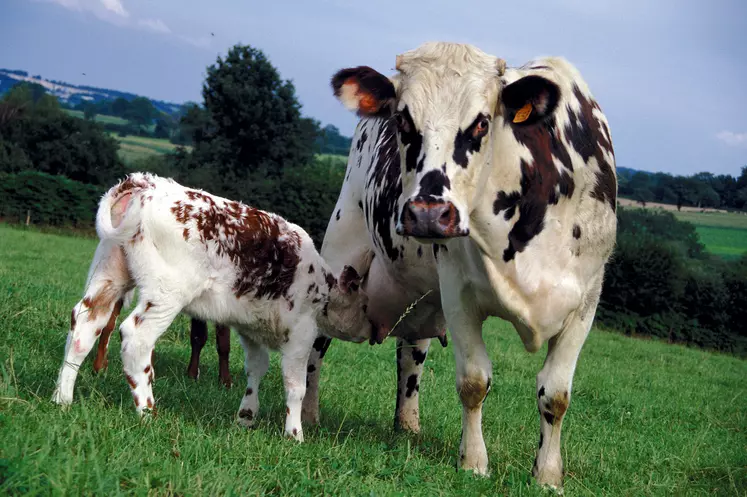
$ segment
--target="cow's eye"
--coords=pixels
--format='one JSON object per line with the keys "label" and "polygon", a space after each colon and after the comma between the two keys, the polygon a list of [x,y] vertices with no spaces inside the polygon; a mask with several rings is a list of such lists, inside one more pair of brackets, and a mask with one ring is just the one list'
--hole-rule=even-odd
{"label": "cow's eye", "polygon": [[481,117],[476,123],[473,131],[473,135],[475,138],[479,138],[483,136],[487,133],[489,126],[490,122],[487,117]]}
{"label": "cow's eye", "polygon": [[410,129],[409,122],[403,114],[402,112],[398,112],[394,114],[395,121],[399,131],[402,133],[409,133]]}

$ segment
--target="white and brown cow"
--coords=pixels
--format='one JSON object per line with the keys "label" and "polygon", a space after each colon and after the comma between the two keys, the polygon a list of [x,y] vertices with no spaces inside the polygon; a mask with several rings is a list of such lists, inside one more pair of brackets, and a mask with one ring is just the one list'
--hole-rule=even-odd
{"label": "white and brown cow", "polygon": [[238,413],[240,423],[250,427],[258,410],[258,385],[268,368],[268,349],[281,350],[283,375],[287,399],[286,434],[302,441],[301,406],[306,388],[306,367],[311,347],[319,332],[340,337],[348,328],[359,334],[361,328],[371,328],[365,314],[365,295],[359,291],[360,277],[351,266],[341,269],[339,281],[329,269],[304,230],[278,216],[245,205],[182,186],[172,180],[135,172],[106,193],[100,202],[96,225],[100,240],[91,266],[84,296],[73,309],[64,358],[53,399],[60,404],[72,403],[74,386],[79,367],[101,334],[110,333],[126,298],[137,288],[139,295],[138,304],[121,325],[123,367],[139,414],[154,408],[152,352],[157,341],[180,312],[235,328],[246,353],[247,388]]}
{"label": "white and brown cow", "polygon": [[[560,450],[561,425],[570,401],[573,375],[579,353],[591,327],[602,286],[603,271],[615,243],[617,190],[614,153],[607,121],[578,71],[562,58],[544,58],[507,70],[504,61],[465,44],[429,43],[396,58],[397,73],[389,78],[366,66],[342,70],[331,79],[334,92],[344,105],[363,117],[356,130],[345,181],[321,253],[337,271],[347,263],[369,274],[363,286],[369,298],[368,317],[391,328],[410,303],[423,298],[393,332],[398,336],[398,420],[413,430],[418,428],[417,393],[429,337],[438,336],[448,324],[456,356],[456,386],[463,408],[459,466],[487,475],[488,459],[481,426],[482,405],[491,387],[492,368],[482,336],[482,325],[487,316],[499,316],[513,324],[528,351],[534,352],[549,341],[548,355],[535,383],[540,423],[539,447],[532,473],[540,483],[562,489],[563,468]],[[304,414],[313,418],[316,413],[314,377],[304,406]],[[319,349],[311,357],[315,370],[319,370]]]}

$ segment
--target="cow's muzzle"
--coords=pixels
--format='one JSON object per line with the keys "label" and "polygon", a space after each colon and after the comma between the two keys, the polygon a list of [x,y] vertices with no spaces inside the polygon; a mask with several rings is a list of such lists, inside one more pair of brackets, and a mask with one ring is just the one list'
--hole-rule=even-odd
{"label": "cow's muzzle", "polygon": [[459,212],[452,202],[434,202],[415,199],[407,201],[403,208],[400,221],[396,229],[399,235],[430,239],[438,239],[469,236],[469,228],[459,228],[460,218]]}

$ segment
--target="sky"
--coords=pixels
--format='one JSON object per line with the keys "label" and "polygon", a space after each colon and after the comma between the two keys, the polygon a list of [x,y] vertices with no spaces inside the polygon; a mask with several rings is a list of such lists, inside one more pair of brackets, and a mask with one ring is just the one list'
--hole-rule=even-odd
{"label": "sky", "polygon": [[246,0],[0,0],[0,68],[25,70],[49,79],[126,91],[169,102],[201,101],[200,91],[206,68],[236,43],[249,44],[264,51],[285,79],[293,80],[305,115],[336,125],[343,134],[352,135],[357,120],[332,95],[328,80],[340,68],[367,64],[385,74],[393,74],[396,55],[428,41],[468,42],[516,67],[539,55],[562,55],[578,67],[609,120],[618,166],[688,175],[703,171],[738,175],[747,158],[747,0],[603,0],[503,1],[379,0],[371,3],[352,0],[278,0],[273,2]]}

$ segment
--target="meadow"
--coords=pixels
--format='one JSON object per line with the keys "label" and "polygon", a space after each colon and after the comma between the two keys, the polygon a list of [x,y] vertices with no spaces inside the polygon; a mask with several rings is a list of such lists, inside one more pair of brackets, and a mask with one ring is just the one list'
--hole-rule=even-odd
{"label": "meadow", "polygon": [[709,252],[727,258],[736,258],[747,252],[747,215],[738,213],[698,212],[679,212],[674,214],[679,220],[689,222],[695,225],[699,238]]}
{"label": "meadow", "polygon": [[[228,391],[217,384],[217,358],[212,345],[204,348],[200,381],[189,380],[184,373],[189,357],[188,319],[180,317],[157,345],[155,356],[157,417],[149,423],[138,422],[121,368],[118,335],[112,334],[108,370],[94,376],[90,357],[81,368],[74,404],[66,411],[49,402],[61,361],[72,306],[80,299],[95,240],[42,233],[0,224],[0,495],[90,495],[543,495],[530,476],[539,427],[534,391],[535,379],[545,353],[527,354],[512,328],[496,319],[485,322],[485,337],[494,365],[493,387],[484,408],[484,428],[492,476],[486,479],[455,471],[459,443],[461,410],[454,386],[453,350],[434,343],[427,361],[421,388],[421,435],[398,434],[392,430],[395,385],[394,340],[375,347],[334,342],[325,359],[321,385],[321,427],[305,427],[306,443],[298,444],[281,438],[285,407],[277,355],[261,387],[259,425],[251,432],[236,426],[235,416],[242,393],[242,352],[236,339],[232,340],[231,371],[236,385]],[[747,363],[739,358],[652,341],[638,340],[594,329],[583,350],[574,383],[573,400],[563,427],[567,495],[744,495],[747,490]]]}
{"label": "meadow", "polygon": [[[129,121],[120,117],[116,116],[106,115],[97,114],[94,118],[95,121],[104,124],[127,125]],[[84,115],[83,111],[76,110],[70,109],[64,109],[65,112],[72,116],[77,118],[84,119]]]}

